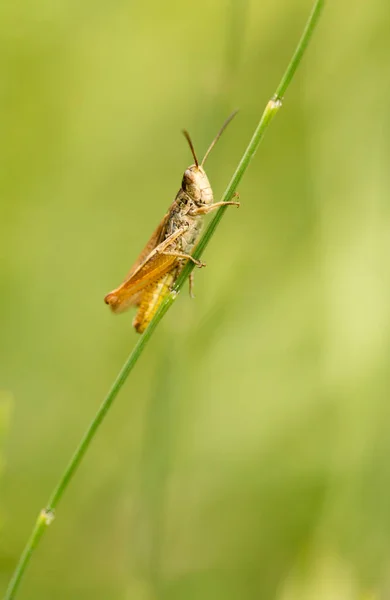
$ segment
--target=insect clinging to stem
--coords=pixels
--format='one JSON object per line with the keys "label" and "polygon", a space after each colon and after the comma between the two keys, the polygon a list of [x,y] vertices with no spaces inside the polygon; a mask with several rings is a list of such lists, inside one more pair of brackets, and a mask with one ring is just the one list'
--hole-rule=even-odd
{"label": "insect clinging to stem", "polygon": [[[167,295],[187,261],[191,260],[199,269],[206,264],[195,259],[191,255],[199,239],[205,215],[221,206],[230,205],[239,206],[239,202],[235,201],[214,203],[213,193],[207,176],[204,169],[204,163],[225,129],[238,111],[234,111],[225,122],[210,145],[200,163],[197,158],[192,141],[187,131],[182,131],[189,145],[195,163],[188,167],[183,174],[181,187],[169,209],[130,271],[121,285],[106,295],[104,299],[114,313],[120,313],[132,306],[137,306],[138,310],[133,322],[136,331],[142,333],[152,319],[163,299]],[[192,287],[192,278],[190,278],[190,292]]]}

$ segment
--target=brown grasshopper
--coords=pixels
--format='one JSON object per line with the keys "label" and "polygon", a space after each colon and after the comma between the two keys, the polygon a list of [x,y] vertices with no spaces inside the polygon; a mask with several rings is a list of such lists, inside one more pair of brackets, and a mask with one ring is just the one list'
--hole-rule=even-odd
{"label": "brown grasshopper", "polygon": [[[208,148],[200,165],[190,137],[187,131],[183,131],[195,162],[184,171],[181,187],[169,209],[122,284],[117,288],[105,296],[104,300],[115,313],[120,313],[132,306],[138,306],[138,311],[133,321],[133,325],[138,333],[142,333],[152,319],[163,299],[167,295],[187,261],[191,260],[199,268],[204,267],[204,263],[193,258],[191,254],[199,239],[205,215],[223,205],[232,205],[239,206],[239,202],[213,202],[213,193],[207,176],[203,167],[208,156],[225,129],[237,112],[236,110],[226,121]],[[190,290],[192,294],[192,278],[190,278]]]}

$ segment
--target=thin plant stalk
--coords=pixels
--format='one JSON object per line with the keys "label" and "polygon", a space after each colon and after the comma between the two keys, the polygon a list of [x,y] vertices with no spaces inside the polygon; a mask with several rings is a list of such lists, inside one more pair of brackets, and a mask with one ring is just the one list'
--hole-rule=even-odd
{"label": "thin plant stalk", "polygon": [[[159,323],[175,300],[180,290],[194,267],[194,263],[189,260],[175,283],[172,292],[167,295],[145,331],[139,338],[133,350],[124,364],[111,388],[91,422],[74,454],[51,495],[47,505],[39,514],[30,537],[20,558],[3,600],[10,600],[14,598],[25,573],[28,563],[47,527],[53,521],[56,508],[81,462],[106,415]],[[298,45],[274,96],[268,103],[262,115],[259,123],[223,195],[222,202],[228,202],[233,198],[238,185],[256,152],[267,128],[282,105],[282,99],[302,58],[324,5],[325,0],[316,0]],[[199,259],[203,253],[224,214],[227,207],[221,207],[208,226],[193,254],[194,258]]]}

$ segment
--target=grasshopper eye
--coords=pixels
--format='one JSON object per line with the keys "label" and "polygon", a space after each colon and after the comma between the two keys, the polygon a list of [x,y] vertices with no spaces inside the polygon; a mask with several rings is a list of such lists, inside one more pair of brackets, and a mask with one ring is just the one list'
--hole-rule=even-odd
{"label": "grasshopper eye", "polygon": [[185,191],[188,187],[192,186],[196,182],[196,178],[192,171],[188,168],[184,173],[182,181],[182,189]]}

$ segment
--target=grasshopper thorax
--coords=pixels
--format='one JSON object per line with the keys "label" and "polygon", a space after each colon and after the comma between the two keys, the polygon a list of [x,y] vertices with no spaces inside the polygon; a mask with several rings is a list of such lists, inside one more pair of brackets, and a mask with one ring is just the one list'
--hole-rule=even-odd
{"label": "grasshopper thorax", "polygon": [[207,176],[202,166],[194,164],[187,168],[183,175],[182,184],[182,189],[191,200],[197,204],[209,204],[213,202],[213,193]]}

